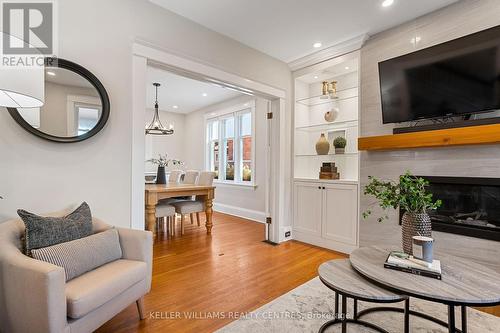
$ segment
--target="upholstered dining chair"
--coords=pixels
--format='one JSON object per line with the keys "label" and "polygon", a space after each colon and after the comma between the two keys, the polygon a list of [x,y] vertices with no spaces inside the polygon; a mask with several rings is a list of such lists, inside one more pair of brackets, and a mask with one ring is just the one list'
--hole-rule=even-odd
{"label": "upholstered dining chair", "polygon": [[[181,235],[184,234],[184,223],[186,214],[190,214],[191,220],[192,222],[192,214],[196,213],[197,223],[200,227],[200,218],[199,213],[205,211],[205,203],[203,199],[196,197],[195,200],[186,200],[174,202],[172,204],[175,208],[176,213],[181,216]],[[198,180],[197,185],[207,186],[211,186],[213,184],[214,176],[215,176],[214,172],[201,172]]]}
{"label": "upholstered dining chair", "polygon": [[181,178],[184,173],[182,170],[174,170],[169,173],[169,175],[168,182],[175,183],[179,183],[181,182]]}
{"label": "upholstered dining chair", "polygon": [[[173,206],[169,205],[176,200],[173,198],[167,198],[159,201],[157,205],[156,204],[155,214],[157,225],[161,225],[162,220],[164,222],[163,225],[166,226],[165,231],[172,235],[175,235],[175,209]],[[183,172],[182,170],[174,170],[169,173],[168,183],[180,183]]]}
{"label": "upholstered dining chair", "polygon": [[163,221],[164,231],[169,235],[175,235],[175,226],[176,216],[175,207],[169,203],[171,201],[160,201],[156,206],[155,210],[155,214],[157,226],[161,226]]}
{"label": "upholstered dining chair", "polygon": [[188,184],[195,184],[197,183],[200,172],[196,170],[189,170],[185,172],[183,183]]}
{"label": "upholstered dining chair", "polygon": [[[200,172],[196,170],[187,170],[184,176],[183,183],[184,184],[195,184],[197,183]],[[184,197],[176,197],[175,200],[191,200],[194,198],[191,196],[188,196]],[[195,223],[194,222],[193,218],[193,214],[190,214],[191,224]]]}
{"label": "upholstered dining chair", "polygon": [[[178,197],[168,199],[160,200],[156,207],[155,215],[157,219],[157,224],[161,225],[162,220],[164,226],[166,226],[165,230],[168,234],[174,236],[175,234],[176,220],[176,216],[175,207],[171,204],[179,200],[183,200],[192,199],[189,197]],[[199,175],[199,171],[193,170],[188,170],[184,175],[183,183],[190,184],[194,184],[197,182]],[[170,173],[169,182],[179,183],[183,172],[179,170],[175,170]],[[193,216],[191,216],[191,222],[193,225]]]}

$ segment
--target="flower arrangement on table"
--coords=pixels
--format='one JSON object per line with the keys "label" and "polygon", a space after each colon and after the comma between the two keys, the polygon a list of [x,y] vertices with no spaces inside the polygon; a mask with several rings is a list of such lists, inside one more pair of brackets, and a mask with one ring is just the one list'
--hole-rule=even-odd
{"label": "flower arrangement on table", "polygon": [[169,165],[178,166],[183,165],[185,164],[181,161],[176,159],[168,159],[167,154],[161,155],[163,154],[159,154],[159,158],[152,158],[147,160],[146,162],[149,162],[158,166],[157,173],[156,183],[159,184],[166,184],[166,181],[165,168],[169,166]]}

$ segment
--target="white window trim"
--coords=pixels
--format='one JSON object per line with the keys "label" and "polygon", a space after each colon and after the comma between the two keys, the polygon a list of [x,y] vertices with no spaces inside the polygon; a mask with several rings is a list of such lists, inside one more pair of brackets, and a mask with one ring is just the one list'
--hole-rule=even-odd
{"label": "white window trim", "polygon": [[[239,139],[237,143],[236,138],[240,138],[239,130],[240,132],[239,115],[250,109],[252,124],[251,137],[252,135],[252,180],[248,182],[238,180],[230,181],[232,180],[215,179],[214,183],[224,186],[237,186],[245,188],[251,188],[255,189],[259,185],[255,182],[256,176],[255,139],[255,112],[256,100],[254,99],[246,102],[237,104],[230,107],[213,112],[207,113],[205,116],[205,124],[204,128],[205,132],[205,166],[207,170],[210,170],[210,159],[209,155],[210,147],[210,143],[208,140],[208,135],[207,126],[209,122],[216,120],[220,121],[230,117],[234,116],[234,135],[233,152],[234,156],[240,156]],[[219,178],[223,177],[224,156],[223,149],[224,151],[223,142],[224,129],[221,121],[218,126],[219,132]],[[240,166],[235,163],[235,177],[240,174]]]}
{"label": "white window trim", "polygon": [[[98,97],[82,95],[67,95],[67,135],[73,135],[72,128],[73,130],[77,115],[76,114],[75,105],[79,104],[83,104],[90,105],[94,106],[100,110],[101,114],[102,110],[101,100]],[[100,114],[99,116],[100,119]]]}

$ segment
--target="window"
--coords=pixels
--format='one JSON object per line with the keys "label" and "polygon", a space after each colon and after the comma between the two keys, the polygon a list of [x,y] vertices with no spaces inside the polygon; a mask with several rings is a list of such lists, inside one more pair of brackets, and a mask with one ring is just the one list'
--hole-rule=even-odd
{"label": "window", "polygon": [[252,112],[246,112],[239,115],[240,137],[239,143],[240,147],[239,151],[240,155],[240,163],[241,177],[242,181],[247,182],[251,182],[252,180],[252,140]]}
{"label": "window", "polygon": [[222,182],[253,185],[254,177],[254,131],[253,125],[254,103],[245,103],[245,105],[228,110],[220,112],[218,117],[207,118],[207,155],[206,163],[208,169],[217,173],[215,178]]}
{"label": "window", "polygon": [[100,111],[101,113],[100,107],[96,106],[84,105],[75,105],[75,108],[77,116],[78,128],[77,126],[78,131],[78,135],[82,135],[86,133],[95,127],[100,117]]}
{"label": "window", "polygon": [[207,125],[207,140],[209,153],[208,156],[208,169],[215,172],[215,179],[219,179],[219,123],[216,119],[215,121],[210,121]]}

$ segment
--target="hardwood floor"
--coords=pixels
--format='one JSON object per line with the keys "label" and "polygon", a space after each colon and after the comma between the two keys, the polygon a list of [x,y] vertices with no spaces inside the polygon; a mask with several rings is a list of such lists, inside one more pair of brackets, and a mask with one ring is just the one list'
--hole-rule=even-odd
{"label": "hardwood floor", "polygon": [[[263,243],[265,225],[232,216],[215,213],[213,235],[207,237],[204,225],[200,228],[187,222],[185,235],[169,239],[160,237],[154,243],[153,281],[151,293],[144,298],[146,320],[140,321],[135,303],[100,328],[97,332],[211,332],[234,320],[228,317],[230,312],[239,313],[251,311],[311,279],[317,275],[317,268],[324,261],[346,257],[342,254],[294,241],[287,242],[278,246],[273,246]],[[223,313],[227,318],[205,318],[209,315],[216,316]],[[196,319],[188,318],[194,315]]]}

